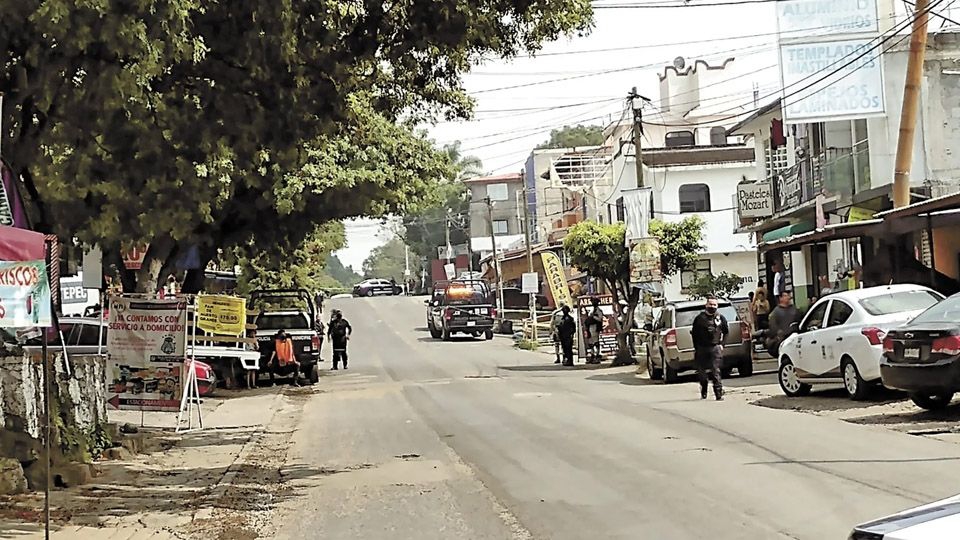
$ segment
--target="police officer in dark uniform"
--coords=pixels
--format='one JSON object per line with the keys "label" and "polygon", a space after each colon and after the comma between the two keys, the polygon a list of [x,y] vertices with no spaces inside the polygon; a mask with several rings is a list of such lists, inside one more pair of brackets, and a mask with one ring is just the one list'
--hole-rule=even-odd
{"label": "police officer in dark uniform", "polygon": [[724,316],[718,313],[718,302],[715,296],[711,295],[707,298],[704,312],[697,316],[693,323],[691,332],[695,349],[695,360],[697,367],[701,392],[701,399],[707,399],[708,375],[712,382],[716,400],[723,400],[723,391],[721,378],[723,342],[729,331],[728,323]]}

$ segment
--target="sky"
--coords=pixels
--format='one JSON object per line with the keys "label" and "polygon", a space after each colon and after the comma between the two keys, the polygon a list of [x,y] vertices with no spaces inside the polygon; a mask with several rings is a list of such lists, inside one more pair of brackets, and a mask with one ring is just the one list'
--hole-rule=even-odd
{"label": "sky", "polygon": [[[678,56],[683,56],[689,66],[697,58],[715,64],[732,57],[741,69],[748,65],[749,77],[732,82],[738,89],[756,84],[760,87],[760,106],[779,96],[780,77],[777,69],[775,3],[719,6],[673,6],[666,8],[605,8],[601,6],[669,3],[673,0],[596,0],[594,26],[589,35],[549,43],[534,57],[484,61],[464,77],[466,89],[476,99],[475,118],[470,121],[443,123],[427,127],[438,146],[460,140],[463,153],[481,158],[486,173],[495,174],[518,171],[534,146],[548,139],[551,129],[581,123],[607,126],[624,114],[624,98],[633,86],[640,94],[655,100],[659,98],[658,74]],[[348,247],[338,254],[344,263],[359,271],[370,250],[390,238],[375,222],[363,220],[347,224]],[[725,98],[722,91],[711,105],[725,107],[743,105],[743,95],[731,90]]]}

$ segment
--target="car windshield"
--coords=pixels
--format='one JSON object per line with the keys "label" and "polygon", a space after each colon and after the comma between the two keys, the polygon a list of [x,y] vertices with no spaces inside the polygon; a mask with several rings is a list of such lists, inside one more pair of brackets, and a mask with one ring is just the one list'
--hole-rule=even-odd
{"label": "car windshield", "polygon": [[266,314],[258,317],[256,321],[258,331],[259,330],[301,329],[310,328],[306,317],[302,314]]}
{"label": "car windshield", "polygon": [[911,324],[922,323],[949,323],[954,324],[960,320],[960,296],[954,296],[934,305],[919,315],[911,321]]}
{"label": "car windshield", "polygon": [[917,289],[919,290],[893,292],[865,298],[859,301],[860,305],[871,315],[878,316],[907,312],[925,310],[943,299],[942,295],[929,290]]}
{"label": "car windshield", "polygon": [[[682,310],[677,309],[676,316],[676,327],[681,327],[692,326],[694,320],[703,310],[702,305],[690,308],[686,308]],[[730,304],[719,306],[718,312],[729,322],[738,320],[737,310]]]}

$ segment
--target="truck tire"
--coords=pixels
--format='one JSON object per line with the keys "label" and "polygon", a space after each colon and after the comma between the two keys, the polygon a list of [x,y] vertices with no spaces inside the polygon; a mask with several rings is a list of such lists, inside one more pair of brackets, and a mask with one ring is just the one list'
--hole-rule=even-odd
{"label": "truck tire", "polygon": [[428,324],[428,328],[431,336],[434,339],[440,339],[442,334],[441,335],[441,331],[437,329],[433,323],[432,322]]}
{"label": "truck tire", "polygon": [[494,336],[494,333],[492,329],[489,329],[484,332],[484,336],[486,340],[492,340]]}
{"label": "truck tire", "polygon": [[738,368],[738,375],[741,377],[751,377],[753,374],[753,363],[752,358],[748,358],[742,362]]}
{"label": "truck tire", "polygon": [[663,358],[663,379],[665,384],[671,384],[677,382],[679,379],[679,375],[677,371],[670,366],[666,360],[666,356],[661,350],[661,358]]}
{"label": "truck tire", "polygon": [[319,383],[319,369],[318,365],[314,364],[310,369],[309,376],[308,378],[311,385]]}

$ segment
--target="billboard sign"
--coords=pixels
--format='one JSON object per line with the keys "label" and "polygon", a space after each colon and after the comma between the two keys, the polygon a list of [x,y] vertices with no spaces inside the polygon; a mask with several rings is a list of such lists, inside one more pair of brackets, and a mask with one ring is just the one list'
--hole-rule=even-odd
{"label": "billboard sign", "polygon": [[742,218],[761,218],[773,216],[773,196],[771,186],[769,182],[754,182],[752,183],[742,183],[737,186],[737,203],[739,216]]}
{"label": "billboard sign", "polygon": [[777,2],[777,16],[779,31],[789,36],[803,37],[823,35],[879,33],[877,0],[782,0]]}
{"label": "billboard sign", "polygon": [[51,291],[44,261],[0,261],[0,328],[19,328],[48,327],[52,326],[51,300]]}
{"label": "billboard sign", "polygon": [[139,300],[127,298],[112,298],[110,302],[109,329],[107,336],[107,348],[109,352],[108,403],[116,409],[150,410],[157,411],[179,411],[183,386],[182,371],[185,354],[187,307],[185,302],[173,300]]}
{"label": "billboard sign", "polygon": [[[873,46],[871,39],[852,39],[839,41],[801,44],[780,44],[780,61],[783,87],[789,97],[783,108],[785,123],[805,123],[874,117],[885,115],[885,107],[882,60],[877,51],[871,50]],[[856,59],[851,65],[845,65]]]}
{"label": "billboard sign", "polygon": [[663,281],[661,263],[661,253],[658,241],[655,237],[637,239],[631,242],[629,261],[630,283],[635,286],[646,283],[659,282]]}
{"label": "billboard sign", "polygon": [[[603,325],[600,336],[600,354],[604,357],[612,357],[616,355],[618,349],[617,340],[617,314],[615,309],[612,295],[596,295],[600,302],[599,307],[603,315]],[[578,312],[579,326],[581,331],[580,348],[579,354],[582,359],[587,357],[585,346],[588,341],[586,321],[594,309],[591,296],[580,296],[578,300]]]}
{"label": "billboard sign", "polygon": [[218,295],[200,295],[197,301],[197,327],[213,334],[236,336],[242,335],[245,329],[246,313],[246,302],[244,298]]}

